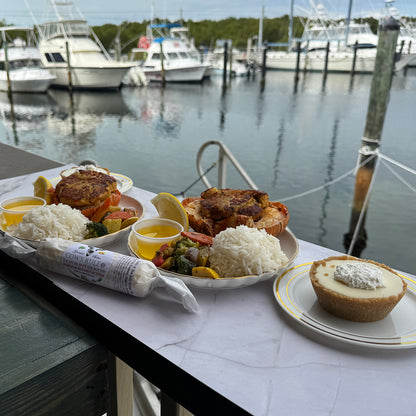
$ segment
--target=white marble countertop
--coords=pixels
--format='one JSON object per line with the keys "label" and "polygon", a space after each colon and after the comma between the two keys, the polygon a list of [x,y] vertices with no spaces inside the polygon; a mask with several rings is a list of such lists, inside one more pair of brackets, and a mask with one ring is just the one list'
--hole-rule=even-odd
{"label": "white marble countertop", "polygon": [[[405,396],[408,387],[412,388],[416,372],[415,348],[407,348],[390,350],[350,344],[332,339],[303,326],[283,312],[273,294],[273,279],[252,286],[227,290],[191,289],[201,307],[199,313],[190,313],[160,290],[156,290],[145,298],[135,298],[75,280],[55,275],[47,275],[59,287],[173,364],[241,408],[254,415],[329,415],[388,414],[413,415],[416,407],[416,395]],[[32,194],[32,183],[39,173],[0,181],[0,200],[15,195]],[[299,241],[300,249],[295,265],[326,257],[338,253],[304,241]],[[154,216],[156,212],[149,200],[153,194],[133,187],[126,193],[142,202],[145,208],[145,216]],[[114,245],[111,250],[129,254],[124,238]],[[40,173],[51,179],[57,176],[62,167]],[[205,397],[198,397],[202,409]]]}

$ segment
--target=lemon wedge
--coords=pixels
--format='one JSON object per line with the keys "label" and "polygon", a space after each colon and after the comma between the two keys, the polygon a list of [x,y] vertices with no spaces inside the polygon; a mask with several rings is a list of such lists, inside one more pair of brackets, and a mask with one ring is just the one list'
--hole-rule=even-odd
{"label": "lemon wedge", "polygon": [[192,268],[192,276],[195,277],[199,278],[203,278],[220,279],[221,278],[216,271],[209,267],[204,267],[200,266],[202,267],[196,267]]}
{"label": "lemon wedge", "polygon": [[48,189],[53,188],[52,184],[48,179],[43,176],[39,176],[33,184],[34,190],[34,196],[42,198],[46,200],[47,204],[51,204],[52,200],[52,199],[51,195],[47,192]]}
{"label": "lemon wedge", "polygon": [[168,193],[162,192],[155,196],[151,201],[155,207],[158,213],[161,218],[165,218],[176,221],[182,225],[185,231],[187,231],[189,227],[188,216],[184,208],[179,200],[173,195]]}

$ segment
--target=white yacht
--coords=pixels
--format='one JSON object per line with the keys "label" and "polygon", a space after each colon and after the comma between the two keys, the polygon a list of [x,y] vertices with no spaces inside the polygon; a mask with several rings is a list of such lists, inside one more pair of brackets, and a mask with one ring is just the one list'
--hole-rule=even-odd
{"label": "white yacht", "polygon": [[173,23],[171,24],[154,24],[149,26],[147,38],[150,44],[148,48],[134,49],[133,52],[145,51],[146,57],[141,68],[143,71],[148,81],[159,82],[163,80],[162,69],[164,73],[165,82],[201,82],[205,75],[208,65],[201,63],[197,56],[195,56],[183,39],[176,37],[172,37],[168,30],[178,25]]}
{"label": "white yacht", "polygon": [[47,90],[55,78],[48,70],[42,67],[38,49],[34,46],[27,44],[30,40],[30,34],[26,36],[27,40],[18,37],[13,40],[8,38],[8,33],[15,32],[23,32],[30,33],[31,28],[15,27],[0,27],[2,49],[0,49],[0,91],[8,91],[10,87],[11,92],[29,92],[42,93]]}
{"label": "white yacht", "polygon": [[[316,0],[310,0],[311,8],[307,21],[304,26],[304,31],[301,41],[301,52],[299,56],[299,69],[303,71],[323,71],[325,67],[327,45],[329,44],[327,67],[328,72],[351,72],[355,61],[354,71],[362,73],[373,73],[377,53],[378,35],[374,34],[368,24],[351,22],[348,16],[346,23],[331,20],[323,4]],[[298,55],[292,44],[289,51],[275,51],[271,50],[267,52],[266,67],[270,69],[292,70],[296,68]],[[402,53],[396,62],[395,69],[397,71],[403,68],[415,59],[415,54]]]}
{"label": "white yacht", "polygon": [[39,43],[39,49],[43,65],[57,75],[53,85],[63,87],[71,87],[79,89],[94,89],[117,88],[121,86],[122,79],[133,65],[129,63],[124,63],[113,61],[74,3],[68,0],[49,0],[50,5],[56,17],[38,26],[40,38]]}

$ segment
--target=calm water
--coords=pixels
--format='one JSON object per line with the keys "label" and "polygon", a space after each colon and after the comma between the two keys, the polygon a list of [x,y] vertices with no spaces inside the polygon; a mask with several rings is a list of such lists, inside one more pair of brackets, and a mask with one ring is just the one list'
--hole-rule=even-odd
{"label": "calm water", "polygon": [[[366,119],[371,76],[357,74],[352,83],[349,75],[329,74],[324,85],[322,74],[303,74],[296,88],[293,73],[267,72],[265,88],[261,91],[259,75],[256,79],[234,79],[224,95],[221,76],[198,85],[167,85],[165,89],[156,86],[134,89],[124,88],[119,92],[75,92],[72,103],[68,91],[52,90],[45,95],[14,95],[14,116],[5,92],[0,97],[0,141],[64,163],[78,162],[91,158],[114,172],[125,174],[133,179],[135,185],[156,192],[164,191],[179,194],[197,179],[196,154],[203,143],[209,140],[221,140],[226,144],[259,188],[269,193],[272,200],[282,200],[314,188],[337,178],[355,166]],[[381,163],[370,200],[366,224],[368,236],[367,247],[361,255],[416,274],[414,256],[416,237],[416,193],[401,182]],[[299,198],[288,199],[291,229],[299,238],[344,252],[343,236],[348,230],[355,178],[351,175],[332,186]],[[407,75],[395,75],[383,132],[381,152],[415,170],[416,142],[416,70],[409,70]],[[229,164],[227,187],[245,188],[246,184]],[[217,147],[209,147],[203,159],[205,170],[217,159]],[[389,165],[416,189],[416,177],[400,168]],[[187,192],[187,196],[198,195],[205,187],[200,181]],[[217,171],[213,169],[207,176],[215,187]]]}

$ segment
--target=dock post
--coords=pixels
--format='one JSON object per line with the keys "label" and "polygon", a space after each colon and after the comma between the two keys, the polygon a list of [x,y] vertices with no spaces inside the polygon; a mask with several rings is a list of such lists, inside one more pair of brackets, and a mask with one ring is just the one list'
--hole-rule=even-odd
{"label": "dock post", "polygon": [[224,44],[223,63],[223,89],[226,89],[227,85],[227,72],[228,54],[228,42],[225,42]]}
{"label": "dock post", "polygon": [[268,43],[266,42],[264,42],[263,47],[261,73],[261,81],[260,79],[261,88],[262,92],[264,90],[266,73],[267,52],[268,47]]}
{"label": "dock post", "polygon": [[232,46],[230,46],[229,59],[229,80],[231,83],[232,73],[232,55],[233,53]]}
{"label": "dock post", "polygon": [[10,75],[10,69],[9,65],[10,65],[8,58],[8,46],[7,42],[4,42],[5,63],[6,74],[7,80],[7,89],[9,98],[11,98],[12,94],[11,82]]}
{"label": "dock post", "polygon": [[301,45],[300,41],[297,41],[296,46],[297,56],[296,60],[295,77],[295,78],[296,83],[299,79],[300,60],[301,46]]}
{"label": "dock post", "polygon": [[165,86],[166,81],[165,76],[164,62],[163,47],[162,42],[164,41],[161,41],[160,44],[161,63],[161,80],[162,86]]}
{"label": "dock post", "polygon": [[377,160],[377,150],[380,145],[381,137],[394,70],[397,40],[400,27],[399,22],[392,17],[386,17],[379,27],[379,38],[376,58],[372,80],[365,127],[359,152],[358,168],[356,174],[354,197],[350,220],[349,231],[344,236],[344,246],[349,254],[359,257],[366,244],[367,237],[365,227],[365,222],[368,204],[368,194]]}
{"label": "dock post", "polygon": [[324,76],[326,76],[328,71],[328,64],[329,54],[330,46],[330,42],[327,42],[326,49],[325,61],[324,68]]}
{"label": "dock post", "polygon": [[353,58],[351,72],[351,76],[353,76],[355,74],[356,60],[358,45],[358,40],[357,40],[354,45],[353,48]]}
{"label": "dock post", "polygon": [[68,79],[68,87],[71,92],[72,90],[72,73],[71,68],[70,57],[69,44],[67,40],[65,43],[66,48],[67,60]]}

